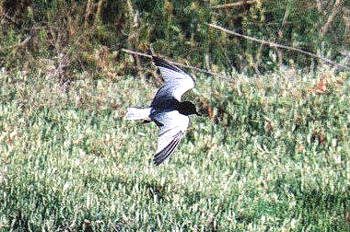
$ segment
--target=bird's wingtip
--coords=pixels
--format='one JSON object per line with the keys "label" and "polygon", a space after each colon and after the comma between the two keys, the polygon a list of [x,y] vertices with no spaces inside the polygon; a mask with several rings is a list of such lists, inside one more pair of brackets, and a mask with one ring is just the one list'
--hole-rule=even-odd
{"label": "bird's wingtip", "polygon": [[159,166],[162,162],[157,161],[159,160],[153,159],[153,162],[155,166]]}
{"label": "bird's wingtip", "polygon": [[164,59],[158,56],[152,55],[152,60],[155,66],[160,67],[161,67],[172,70],[176,72],[182,72],[180,73],[184,72],[179,68],[176,66],[170,63]]}

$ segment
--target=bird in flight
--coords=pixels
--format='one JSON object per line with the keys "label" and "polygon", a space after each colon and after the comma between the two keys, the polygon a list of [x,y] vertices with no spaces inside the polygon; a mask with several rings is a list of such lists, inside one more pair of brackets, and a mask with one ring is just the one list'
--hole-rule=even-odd
{"label": "bird in flight", "polygon": [[151,56],[154,63],[159,69],[164,81],[163,86],[159,89],[150,106],[146,108],[129,108],[125,117],[128,120],[146,120],[155,122],[159,129],[158,141],[156,154],[154,158],[154,164],[157,166],[169,157],[174,151],[180,142],[190,124],[189,115],[194,114],[199,115],[194,104],[189,101],[180,101],[183,94],[193,88],[195,84],[193,79],[187,74],[179,68],[156,56]]}

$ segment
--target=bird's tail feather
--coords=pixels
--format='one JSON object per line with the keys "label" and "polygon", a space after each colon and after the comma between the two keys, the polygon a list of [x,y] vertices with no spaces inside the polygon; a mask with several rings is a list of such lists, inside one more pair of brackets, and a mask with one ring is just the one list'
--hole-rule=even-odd
{"label": "bird's tail feather", "polygon": [[128,110],[125,116],[126,119],[129,120],[134,120],[147,119],[149,117],[151,110],[151,108],[128,108]]}

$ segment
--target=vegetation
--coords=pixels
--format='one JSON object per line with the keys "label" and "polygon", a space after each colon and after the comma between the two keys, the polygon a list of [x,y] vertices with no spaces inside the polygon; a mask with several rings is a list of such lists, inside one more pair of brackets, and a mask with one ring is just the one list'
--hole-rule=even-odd
{"label": "vegetation", "polygon": [[147,52],[153,52],[178,59],[180,61],[188,60],[194,65],[210,69],[223,71],[230,74],[234,71],[246,73],[251,75],[279,69],[282,64],[313,71],[318,65],[320,61],[295,52],[275,48],[227,35],[209,28],[206,23],[214,23],[246,35],[306,50],[339,62],[345,58],[340,53],[350,50],[350,6],[348,1],[341,0],[323,1],[318,0],[305,3],[303,0],[257,1],[250,4],[243,4],[233,7],[226,6],[219,8],[225,2],[189,0],[173,1],[145,1],[133,0],[121,1],[99,0],[71,1],[55,0],[51,1],[43,0],[3,0],[0,9],[2,20],[0,39],[0,65],[12,70],[31,70],[48,66],[56,66],[60,75],[72,79],[78,78],[80,72],[88,72],[96,78],[116,78],[135,71],[135,62],[138,70],[142,74],[144,67],[149,67],[138,56],[131,60],[129,55],[122,53],[119,48],[125,48]]}
{"label": "vegetation", "polygon": [[[219,1],[86,1],[2,0],[0,4],[1,21],[0,50],[0,231],[311,231],[350,231],[350,73],[294,52],[280,50],[241,39],[210,29],[206,23],[215,23],[244,34],[300,48],[347,65],[346,57],[339,55],[349,50],[349,7],[344,0],[307,2],[301,0],[279,1],[257,1],[232,7]],[[192,100],[205,116],[192,118],[192,127],[171,159],[157,168],[152,163],[158,130],[154,124],[145,124],[123,120],[127,107],[149,104],[161,82],[149,60],[123,53],[119,48],[125,48],[168,56],[178,61],[226,75],[227,79],[196,73],[196,91],[185,97]]]}

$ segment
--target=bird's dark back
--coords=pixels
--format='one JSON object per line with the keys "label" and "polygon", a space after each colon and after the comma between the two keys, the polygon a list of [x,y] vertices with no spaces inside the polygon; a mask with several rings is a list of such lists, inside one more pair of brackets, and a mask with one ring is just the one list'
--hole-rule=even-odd
{"label": "bird's dark back", "polygon": [[179,103],[175,98],[168,96],[167,97],[155,98],[152,103],[151,106],[153,109],[161,110],[159,111],[165,110],[169,110],[176,109],[176,108]]}

